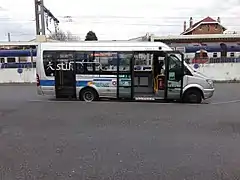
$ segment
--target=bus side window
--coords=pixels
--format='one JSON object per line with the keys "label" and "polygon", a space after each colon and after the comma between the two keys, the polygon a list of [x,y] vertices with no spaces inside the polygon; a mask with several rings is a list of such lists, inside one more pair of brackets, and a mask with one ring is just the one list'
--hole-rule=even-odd
{"label": "bus side window", "polygon": [[54,76],[55,74],[54,68],[55,70],[54,63],[55,59],[54,55],[55,57],[55,52],[51,51],[43,51],[43,62],[45,74],[47,76]]}
{"label": "bus side window", "polygon": [[119,66],[119,71],[131,71],[130,66],[131,68],[131,60],[134,56],[135,55],[131,52],[118,52],[118,56],[119,64],[120,68]]}
{"label": "bus side window", "polygon": [[94,53],[92,52],[83,52],[79,51],[75,53],[76,70],[76,74],[86,74],[92,72],[95,68],[93,64],[95,63],[93,63],[94,57]]}
{"label": "bus side window", "polygon": [[96,67],[96,72],[98,72],[99,71],[108,73],[109,72],[117,71],[117,53],[115,52],[102,52],[97,51],[96,50],[95,55],[94,59],[95,57]]}
{"label": "bus side window", "polygon": [[230,55],[230,57],[235,57],[235,56],[234,52],[231,52]]}
{"label": "bus side window", "polygon": [[213,58],[217,58],[217,53],[215,51],[213,54]]}
{"label": "bus side window", "polygon": [[0,58],[0,63],[5,63],[5,59],[4,58]]}
{"label": "bus side window", "polygon": [[15,63],[16,62],[16,58],[14,57],[8,57],[7,59],[7,63]]}
{"label": "bus side window", "polygon": [[169,65],[168,70],[170,72],[174,72],[175,74],[175,81],[180,81],[183,75],[182,70],[182,65],[180,60],[175,57],[170,55],[169,57],[168,55],[168,61]]}

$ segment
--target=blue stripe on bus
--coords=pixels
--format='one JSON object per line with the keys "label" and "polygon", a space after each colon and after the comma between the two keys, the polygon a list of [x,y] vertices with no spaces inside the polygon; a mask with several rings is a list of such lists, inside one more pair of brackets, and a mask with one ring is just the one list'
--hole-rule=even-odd
{"label": "blue stripe on bus", "polygon": [[88,82],[91,82],[89,81],[84,80],[82,81],[77,81],[76,84],[77,87],[81,87],[88,86]]}
{"label": "blue stripe on bus", "polygon": [[[40,86],[55,86],[55,80],[40,80]],[[91,81],[89,80],[90,81],[87,80],[79,80],[81,81],[77,81],[76,84],[77,87],[87,86],[89,84],[87,83]],[[93,81],[112,81],[112,79],[96,79]]]}
{"label": "blue stripe on bus", "polygon": [[[40,86],[55,86],[55,80],[40,80]],[[87,85],[89,81],[77,81],[76,84],[77,87],[86,86],[87,86]]]}
{"label": "blue stripe on bus", "polygon": [[107,78],[101,79],[93,79],[93,81],[112,81],[113,78],[111,77]]}
{"label": "blue stripe on bus", "polygon": [[40,86],[55,86],[55,81],[53,80],[40,80]]}

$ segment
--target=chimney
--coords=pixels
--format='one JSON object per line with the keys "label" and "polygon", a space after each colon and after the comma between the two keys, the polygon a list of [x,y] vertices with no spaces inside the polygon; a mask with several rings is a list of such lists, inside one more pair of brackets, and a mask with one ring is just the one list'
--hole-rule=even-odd
{"label": "chimney", "polygon": [[220,17],[218,17],[217,20],[217,22],[221,23]]}
{"label": "chimney", "polygon": [[192,27],[193,23],[193,19],[194,18],[190,17],[190,24],[189,22],[190,29]]}
{"label": "chimney", "polygon": [[184,30],[183,30],[185,33],[186,29],[186,21],[184,21]]}

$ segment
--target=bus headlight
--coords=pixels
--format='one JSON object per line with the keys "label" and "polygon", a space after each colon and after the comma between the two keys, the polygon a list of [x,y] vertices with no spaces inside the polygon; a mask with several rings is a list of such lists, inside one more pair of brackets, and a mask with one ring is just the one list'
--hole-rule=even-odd
{"label": "bus headlight", "polygon": [[206,80],[210,87],[213,88],[214,86],[214,84],[212,80],[210,79],[208,79]]}

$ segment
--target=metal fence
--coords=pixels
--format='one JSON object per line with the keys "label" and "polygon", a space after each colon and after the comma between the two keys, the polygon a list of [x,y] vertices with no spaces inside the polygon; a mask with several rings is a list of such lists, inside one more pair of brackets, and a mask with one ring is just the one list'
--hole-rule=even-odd
{"label": "metal fence", "polygon": [[31,64],[31,62],[27,62],[21,63],[11,62],[13,63],[0,63],[0,69],[14,69],[14,68],[18,69],[22,69],[27,68],[27,69],[32,68],[36,68],[36,62],[32,62]]}
{"label": "metal fence", "polygon": [[191,59],[187,58],[185,60],[186,63],[191,64],[208,64],[223,63],[240,63],[240,58],[231,57],[228,57],[224,58],[198,58],[194,59],[196,58]]}

